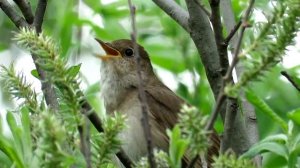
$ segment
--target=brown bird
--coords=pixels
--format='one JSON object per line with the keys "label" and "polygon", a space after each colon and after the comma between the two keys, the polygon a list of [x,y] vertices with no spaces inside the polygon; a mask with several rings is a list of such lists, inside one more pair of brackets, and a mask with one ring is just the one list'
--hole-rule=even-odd
{"label": "brown bird", "polygon": [[[143,128],[141,122],[142,114],[140,101],[138,97],[138,89],[139,79],[137,74],[135,54],[133,49],[134,45],[132,41],[124,39],[114,41],[110,43],[106,43],[100,40],[96,39],[100,44],[106,53],[107,54],[99,57],[102,59],[101,70],[101,90],[107,114],[111,114],[116,111],[127,115],[127,122],[128,128],[122,132],[120,136],[124,144],[122,148],[132,161],[138,161],[143,156],[147,156],[147,144],[144,135]],[[176,123],[178,118],[178,114],[184,101],[161,82],[154,72],[148,55],[142,46],[138,45],[138,48],[141,59],[141,73],[148,105],[149,109],[149,121],[151,128],[152,140],[154,146],[165,151],[168,151],[169,142],[166,132],[166,128],[172,128]],[[208,160],[211,161],[211,155],[217,155],[219,147],[219,137],[214,133],[211,137],[213,146],[209,150],[208,155]]]}

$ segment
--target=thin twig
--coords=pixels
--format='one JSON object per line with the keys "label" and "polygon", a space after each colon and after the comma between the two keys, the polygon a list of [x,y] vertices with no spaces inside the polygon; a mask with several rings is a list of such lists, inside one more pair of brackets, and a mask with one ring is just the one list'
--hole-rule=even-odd
{"label": "thin twig", "polygon": [[225,99],[226,101],[226,95],[222,93],[224,92],[222,91],[221,91],[218,97],[215,108],[210,117],[210,119],[207,124],[205,128],[207,130],[212,130],[214,123],[218,115],[218,113],[224,101]]}
{"label": "thin twig", "polygon": [[189,17],[189,15],[187,11],[185,10],[173,0],[151,0],[158,6],[167,14],[188,32],[190,32],[190,28],[188,23]]}
{"label": "thin twig", "polygon": [[14,1],[18,6],[23,14],[28,24],[32,24],[34,19],[34,17],[31,9],[30,2],[27,0],[14,0]]}
{"label": "thin twig", "polygon": [[[46,74],[38,64],[36,63],[38,56],[32,54],[32,57],[36,66],[37,71],[41,79],[42,90],[44,94],[47,105],[49,105],[49,107],[55,111],[58,109],[59,105],[56,93],[55,93],[53,85],[48,81],[45,79],[47,79],[47,75]],[[47,4],[47,0],[39,0],[38,3],[35,14],[35,18],[34,19],[33,24],[38,35],[41,31],[41,28],[43,23],[43,19],[44,17]]]}
{"label": "thin twig", "polygon": [[[225,75],[227,68],[228,70],[229,64],[227,49],[227,45],[224,45],[223,28],[222,21],[221,23],[220,6],[220,1],[218,0],[210,0],[209,2],[211,9],[211,14],[210,19],[213,27],[215,39],[219,55],[219,57],[221,68],[221,72],[222,76]],[[225,114],[226,110],[222,110],[221,112],[222,117],[226,115]]]}
{"label": "thin twig", "polygon": [[286,71],[281,71],[281,74],[286,77],[291,84],[300,92],[300,87],[298,85]]}
{"label": "thin twig", "polygon": [[255,0],[250,0],[249,5],[246,11],[242,21],[242,27],[237,44],[236,49],[234,53],[233,59],[231,65],[228,70],[224,78],[225,80],[225,82],[227,82],[226,80],[230,79],[232,75],[232,72],[236,64],[238,63],[239,59],[238,55],[240,52],[241,45],[244,33],[247,27],[248,28],[249,26],[248,21],[250,14],[251,11],[253,7]]}
{"label": "thin twig", "polygon": [[47,80],[47,76],[45,71],[36,63],[38,58],[38,56],[34,54],[32,54],[32,58],[36,67],[36,69],[40,78],[41,84],[41,89],[44,95],[46,103],[49,107],[51,109],[54,111],[57,111],[59,107],[59,106],[56,93],[55,93],[53,85],[48,81]]}
{"label": "thin twig", "polygon": [[195,3],[205,12],[208,17],[212,16],[211,15],[210,11],[205,8],[203,4],[199,4],[201,3],[197,0],[194,0]]}
{"label": "thin twig", "polygon": [[39,0],[37,6],[35,13],[35,16],[33,24],[35,28],[37,33],[40,33],[41,31],[41,29],[45,13],[45,12],[47,5],[47,0]]}
{"label": "thin twig", "polygon": [[194,166],[194,165],[200,157],[199,155],[196,155],[191,161],[187,167],[188,168],[193,168]]}
{"label": "thin twig", "polygon": [[[86,167],[88,168],[92,168],[91,151],[90,131],[90,122],[89,122],[87,117],[84,117],[83,122],[82,121],[80,125],[78,125],[78,130],[80,137],[80,146],[81,152],[83,155],[86,163]],[[81,40],[82,30],[81,26],[76,27],[78,28],[76,34],[76,40],[79,42],[77,51],[76,55],[72,57],[75,63],[76,63],[78,57],[80,56],[81,52]],[[80,6],[81,0],[78,0],[76,1],[77,5],[77,16],[79,19],[80,15]],[[80,109],[81,113],[87,113],[86,110],[87,109]]]}
{"label": "thin twig", "polygon": [[17,28],[24,27],[28,26],[28,25],[23,17],[19,16],[18,14],[12,7],[7,0],[0,0],[0,7],[3,11],[10,19],[16,26]]}
{"label": "thin twig", "polygon": [[147,104],[146,93],[145,95],[144,84],[141,74],[141,57],[140,57],[138,45],[136,41],[137,35],[136,23],[135,18],[135,7],[132,3],[131,0],[128,0],[128,4],[130,9],[132,28],[131,39],[134,45],[134,53],[136,61],[136,65],[139,82],[138,89],[139,95],[139,99],[141,104],[142,112],[142,119],[141,121],[143,126],[145,138],[147,143],[148,157],[149,164],[151,168],[156,168],[156,166],[153,151],[153,144],[152,139],[151,130],[148,117],[149,108]]}
{"label": "thin twig", "polygon": [[234,36],[240,27],[242,23],[242,22],[240,19],[239,21],[230,32],[228,36],[225,38],[224,43],[226,45],[228,45],[233,36]]}
{"label": "thin twig", "polygon": [[88,120],[85,120],[85,125],[78,125],[77,128],[79,133],[80,139],[80,148],[81,152],[83,155],[86,161],[87,166],[85,167],[90,168],[91,168],[91,157],[90,157],[91,155],[89,143],[90,142],[89,138],[90,137],[86,135],[89,135],[88,128],[87,128],[89,123],[87,122],[86,121]]}

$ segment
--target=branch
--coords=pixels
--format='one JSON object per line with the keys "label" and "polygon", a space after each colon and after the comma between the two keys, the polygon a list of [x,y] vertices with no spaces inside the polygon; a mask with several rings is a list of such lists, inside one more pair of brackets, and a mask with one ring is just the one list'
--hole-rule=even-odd
{"label": "branch", "polygon": [[[228,55],[227,51],[227,47],[228,46],[224,45],[223,28],[221,20],[220,9],[220,0],[210,0],[209,3],[210,3],[211,11],[211,19],[210,19],[214,30],[215,40],[217,45],[219,56],[220,63],[221,67],[221,71],[222,75],[224,75],[229,66]],[[223,111],[224,114],[221,115],[224,116],[226,111]]]}
{"label": "branch", "polygon": [[189,14],[190,15],[189,24],[191,30],[190,35],[194,42],[197,48],[198,52],[205,67],[207,77],[213,92],[216,99],[220,89],[221,88],[222,76],[220,73],[221,70],[218,51],[214,37],[209,20],[209,19],[205,13],[194,0],[186,0],[186,2]]}
{"label": "branch", "polygon": [[217,103],[215,108],[212,113],[211,117],[206,127],[207,130],[212,130],[213,126],[214,123],[218,115],[219,110],[222,105],[224,101],[227,96],[224,93],[224,89],[226,84],[227,84],[232,80],[230,80],[232,77],[232,72],[235,66],[238,62],[239,61],[238,56],[238,55],[240,51],[241,44],[245,29],[248,27],[248,22],[247,22],[250,15],[250,11],[251,11],[255,0],[250,0],[249,5],[244,15],[243,20],[242,28],[240,34],[235,52],[233,58],[232,62],[230,66],[227,71],[226,75],[224,76],[224,80],[222,88],[220,93],[219,94]]}
{"label": "branch", "polygon": [[[229,101],[227,107],[227,111],[232,110],[234,111],[226,113],[224,127],[224,131],[222,141],[221,152],[231,149],[238,155],[249,149],[249,147],[258,142],[259,139],[258,134],[257,124],[255,120],[256,116],[254,108],[249,102],[245,100],[243,92],[240,96],[240,106],[236,114],[235,105],[230,103],[231,101],[237,99],[226,99]],[[220,5],[225,27],[228,35],[225,39],[224,42],[226,46],[230,46],[229,50],[234,56],[235,47],[237,43],[238,39],[238,31],[241,25],[242,21],[240,18],[238,21],[238,23],[236,23],[231,0],[220,0]],[[235,68],[237,76],[239,77],[244,68],[243,65],[237,65]],[[261,165],[261,160],[259,156],[256,156],[255,161],[257,165]]]}
{"label": "branch", "polygon": [[45,12],[47,4],[47,0],[39,0],[37,6],[35,13],[35,16],[33,24],[38,34],[39,32],[40,34],[41,30],[42,25]]}
{"label": "branch", "polygon": [[28,26],[28,25],[23,17],[19,16],[17,13],[7,1],[8,0],[0,0],[0,7],[3,11],[10,19],[15,25],[17,28],[24,27]]}
{"label": "branch", "polygon": [[228,36],[225,38],[224,43],[224,44],[228,46],[230,41],[236,33],[240,27],[242,23],[242,22],[240,19],[239,21],[233,28],[230,32]]}
{"label": "branch", "polygon": [[188,23],[189,15],[187,11],[186,11],[173,0],[151,0],[158,6],[174,20],[183,28],[188,32],[190,32],[190,28]]}
{"label": "branch", "polygon": [[[234,57],[233,61],[231,65],[228,69],[223,81],[221,91],[219,92],[217,100],[216,105],[211,115],[210,119],[207,124],[205,128],[207,131],[211,131],[213,128],[213,126],[218,115],[218,113],[223,106],[224,101],[225,101],[227,96],[225,95],[224,90],[226,84],[231,81],[232,75],[232,71],[234,67],[237,63],[238,61],[237,56],[239,52],[243,35],[243,34],[245,30],[248,26],[247,22],[252,8],[254,3],[254,0],[250,0],[249,5],[245,13],[243,20],[243,28],[242,28],[238,44],[237,45]],[[193,165],[189,165],[189,167],[192,167]],[[188,3],[188,0],[185,1]],[[195,158],[192,159],[195,160]],[[190,163],[192,164],[194,162]]]}
{"label": "branch", "polygon": [[81,152],[86,160],[87,168],[91,168],[91,156],[90,145],[89,122],[85,122],[87,121],[85,117],[85,121],[84,124],[76,126],[79,132],[80,140],[80,148]]}
{"label": "branch", "polygon": [[292,78],[286,71],[281,71],[281,74],[286,77],[291,84],[300,92],[300,88],[297,84]]}
{"label": "branch", "polygon": [[199,4],[201,3],[197,0],[194,0],[197,5],[205,12],[208,17],[212,16],[211,15],[210,11],[207,10],[203,4]]}
{"label": "branch", "polygon": [[26,0],[14,0],[14,1],[18,6],[22,12],[22,13],[24,16],[28,24],[32,24],[34,19],[34,17],[31,9],[30,2]]}
{"label": "branch", "polygon": [[152,139],[151,130],[148,117],[149,108],[147,103],[146,94],[145,96],[144,81],[142,80],[141,69],[141,58],[139,52],[138,45],[136,41],[137,35],[136,23],[135,18],[135,7],[132,3],[131,0],[128,0],[128,4],[130,9],[131,19],[132,25],[131,23],[132,28],[131,39],[134,45],[134,52],[136,60],[136,65],[139,83],[138,85],[139,99],[141,104],[142,112],[142,119],[141,121],[143,126],[145,138],[147,143],[148,155],[148,161],[151,168],[156,168],[156,165],[153,150],[153,144]]}
{"label": "branch", "polygon": [[233,59],[231,65],[228,70],[224,78],[226,83],[232,76],[232,72],[236,64],[238,63],[239,59],[238,55],[240,52],[241,44],[243,37],[245,31],[248,26],[249,28],[248,20],[251,11],[254,4],[255,0],[250,0],[249,6],[248,7],[243,18],[242,23],[242,27],[238,40],[235,52],[234,53]]}
{"label": "branch", "polygon": [[[44,94],[47,105],[56,111],[58,109],[59,105],[57,98],[57,96],[51,83],[47,81],[47,76],[46,74],[40,67],[36,62],[37,60],[37,55],[36,57],[33,53],[32,56],[32,57],[34,61],[37,71],[41,79],[42,90]],[[34,19],[33,24],[38,35],[41,31],[41,29],[43,22],[43,20],[46,8],[47,2],[47,0],[39,0],[37,6]]]}

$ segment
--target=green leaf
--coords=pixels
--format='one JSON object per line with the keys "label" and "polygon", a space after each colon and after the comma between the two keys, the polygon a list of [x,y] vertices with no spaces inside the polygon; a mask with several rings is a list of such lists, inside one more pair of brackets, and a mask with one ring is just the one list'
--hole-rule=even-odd
{"label": "green leaf", "polygon": [[6,43],[0,43],[0,52],[5,50],[8,49],[8,44]]}
{"label": "green leaf", "polygon": [[73,78],[77,77],[75,76],[78,75],[79,72],[81,67],[81,62],[80,64],[70,67],[67,71],[69,77]]}
{"label": "green leaf", "polygon": [[181,138],[181,133],[180,129],[178,125],[176,125],[173,129],[172,131],[168,130],[167,129],[167,133],[170,139],[170,145],[169,150],[170,160],[171,164],[170,162],[172,168],[180,168],[181,166],[181,160],[187,148],[188,144],[188,140],[186,139]]}
{"label": "green leaf", "polygon": [[22,138],[21,131],[22,131],[18,126],[17,122],[12,112],[8,112],[6,117],[7,121],[8,124],[10,129],[13,136],[13,138],[15,146],[14,145],[16,152],[17,150],[18,154],[23,154],[22,149]]}
{"label": "green leaf", "polygon": [[289,131],[288,130],[288,127],[285,121],[270,108],[267,104],[252,91],[249,89],[247,89],[246,92],[246,96],[247,100],[257,108],[263,112],[263,113],[267,115],[273,120],[278,123],[285,132]]}
{"label": "green leaf", "polygon": [[283,144],[287,143],[288,139],[287,135],[283,134],[278,134],[274,135],[271,135],[260,141],[264,143],[269,142],[275,142]]}
{"label": "green leaf", "polygon": [[17,151],[16,151],[14,146],[13,146],[11,142],[13,142],[9,139],[8,139],[1,134],[0,135],[0,150],[6,154],[11,160],[11,161],[15,163],[17,168],[25,168],[25,167],[19,156]]}
{"label": "green leaf", "polygon": [[35,69],[34,68],[31,72],[31,75],[38,79],[40,79],[40,77],[37,70]]}
{"label": "green leaf", "polygon": [[31,160],[32,154],[32,145],[31,132],[30,128],[31,126],[30,122],[29,111],[27,107],[23,107],[21,110],[21,119],[23,131],[22,132],[22,138],[24,153],[25,160],[27,161]]}
{"label": "green leaf", "polygon": [[287,115],[289,119],[293,120],[296,124],[300,125],[300,108],[299,108],[297,109],[296,109],[288,113]]}
{"label": "green leaf", "polygon": [[259,143],[250,148],[250,149],[240,157],[244,158],[242,157],[247,157],[251,158],[257,155],[257,154],[261,154],[265,152],[271,152],[278,155],[282,157],[286,160],[288,160],[288,155],[289,157],[288,151],[285,145],[279,143],[273,142],[262,142],[264,143]]}

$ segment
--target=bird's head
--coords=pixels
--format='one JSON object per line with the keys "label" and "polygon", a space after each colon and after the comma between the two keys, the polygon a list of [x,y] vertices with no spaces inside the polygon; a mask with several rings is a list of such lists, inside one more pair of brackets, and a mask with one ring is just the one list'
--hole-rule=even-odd
{"label": "bird's head", "polygon": [[[138,81],[136,61],[136,55],[134,51],[134,44],[131,40],[123,39],[114,41],[110,43],[104,42],[102,40],[96,39],[104,50],[106,54],[97,56],[102,60],[101,73],[105,75],[112,75],[118,78],[118,80],[123,80],[123,82],[133,85],[135,85]],[[153,72],[149,57],[147,53],[142,46],[138,45],[138,50],[140,57],[142,79],[147,80],[147,77],[152,76]]]}

